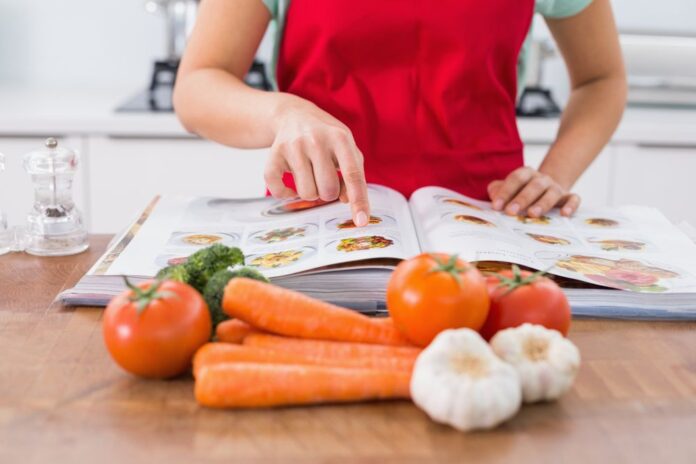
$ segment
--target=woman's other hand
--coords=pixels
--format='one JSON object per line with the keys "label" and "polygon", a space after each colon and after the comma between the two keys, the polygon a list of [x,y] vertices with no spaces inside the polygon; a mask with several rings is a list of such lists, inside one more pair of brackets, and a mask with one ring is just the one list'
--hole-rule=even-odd
{"label": "woman's other hand", "polygon": [[488,191],[494,210],[503,211],[509,215],[525,214],[530,217],[540,217],[555,207],[560,207],[562,216],[570,216],[576,211],[580,203],[580,197],[570,192],[569,189],[548,175],[529,167],[522,167],[513,171],[503,180],[497,180],[490,183],[488,187]]}
{"label": "woman's other hand", "polygon": [[601,151],[612,135],[621,117],[626,101],[627,85],[618,35],[612,12],[610,0],[593,0],[582,12],[569,17],[547,18],[549,28],[567,65],[571,86],[571,94],[562,115],[557,136],[538,171],[525,167],[513,171],[506,179],[492,182],[487,188],[494,207],[509,214],[525,213],[532,218],[541,215],[556,206],[561,207],[561,215],[568,216],[577,211],[580,201],[578,196],[569,192],[570,188]]}
{"label": "woman's other hand", "polygon": [[[312,103],[289,94],[284,94],[285,101],[279,106],[275,121],[275,137],[264,173],[265,181],[270,192],[275,198],[287,198],[298,196],[305,200],[317,200],[332,201],[339,198],[344,202],[350,203],[354,223],[358,226],[367,226],[370,211],[363,162],[363,156],[358,148],[348,127]],[[297,193],[284,185],[282,178],[285,172],[291,172],[294,177]]]}
{"label": "woman's other hand", "polygon": [[540,216],[557,206],[561,208],[561,215],[570,216],[576,211],[580,203],[580,198],[570,192],[570,188],[601,151],[610,138],[618,124],[625,105],[627,85],[618,35],[612,12],[610,0],[593,0],[582,12],[569,17],[547,18],[549,28],[567,65],[571,86],[571,94],[562,115],[557,136],[538,171],[527,167],[520,168],[512,172],[506,179],[494,181],[487,188],[494,208],[511,215],[525,213],[531,217]]}

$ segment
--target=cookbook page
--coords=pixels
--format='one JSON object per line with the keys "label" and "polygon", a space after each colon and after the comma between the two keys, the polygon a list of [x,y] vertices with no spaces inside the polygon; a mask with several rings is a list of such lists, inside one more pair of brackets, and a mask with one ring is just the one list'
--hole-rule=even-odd
{"label": "cookbook page", "polygon": [[299,200],[280,201],[269,198],[241,200],[205,197],[194,198],[176,197],[163,197],[116,257],[112,257],[109,266],[96,266],[102,275],[122,275],[153,276],[163,267],[185,261],[190,254],[214,243],[240,247],[243,251],[248,265],[256,267],[270,277],[292,274],[329,265],[380,258],[403,259],[418,253],[419,248],[407,201],[397,192],[381,186],[369,185],[368,190],[372,211],[368,227],[356,228],[352,221],[349,206],[339,202],[327,203],[320,201],[311,202]]}
{"label": "cookbook page", "polygon": [[424,251],[441,251],[458,254],[468,261],[499,261],[520,264],[574,279],[614,288],[645,293],[682,292],[696,292],[696,245],[658,211],[652,208],[633,206],[602,209],[582,208],[571,218],[561,217],[556,210],[540,218],[509,216],[493,210],[489,202],[475,200],[447,189],[427,187],[414,192],[410,204],[420,242]]}

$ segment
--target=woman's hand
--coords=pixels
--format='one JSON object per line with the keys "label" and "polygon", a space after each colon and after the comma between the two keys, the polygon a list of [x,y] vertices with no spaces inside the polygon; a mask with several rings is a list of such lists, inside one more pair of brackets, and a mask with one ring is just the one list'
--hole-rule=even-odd
{"label": "woman's hand", "polygon": [[[305,200],[317,200],[332,201],[339,198],[344,202],[350,202],[354,222],[358,227],[368,225],[369,207],[367,188],[363,165],[363,156],[358,148],[348,127],[329,114],[310,102],[285,93],[285,100],[278,110],[275,127],[275,138],[271,148],[271,154],[265,169],[264,176],[268,189],[275,198],[290,198],[298,195]],[[295,181],[297,193],[283,184],[282,177],[285,172],[292,172]]]}
{"label": "woman's hand", "polygon": [[[250,67],[264,33],[271,19],[268,8],[258,0],[231,1],[223,0],[205,0],[200,6],[197,20],[179,70],[174,95],[174,102],[178,117],[187,129],[204,137],[231,146],[243,148],[258,148],[272,146],[272,152],[265,169],[266,184],[273,195],[279,199],[297,195],[283,185],[282,176],[286,171],[293,172],[299,196],[308,200],[318,199],[331,200],[338,198],[351,203],[353,221],[359,226],[368,224],[369,208],[362,156],[346,126],[310,102],[286,93],[260,91],[245,84],[243,79]],[[344,180],[339,179],[337,168],[341,173]]]}
{"label": "woman's hand", "polygon": [[594,0],[580,13],[570,17],[547,19],[547,23],[568,68],[572,91],[561,118],[558,134],[540,168],[541,172],[526,167],[515,170],[506,179],[492,182],[487,189],[495,209],[504,211],[508,214],[519,214],[526,211],[527,216],[536,217],[542,215],[553,207],[560,206],[562,215],[569,216],[577,210],[581,199],[568,191],[570,187],[600,152],[611,136],[619,121],[625,105],[627,87],[618,35],[612,14],[610,0]]}
{"label": "woman's hand", "polygon": [[490,183],[488,187],[488,192],[494,209],[511,215],[525,214],[530,217],[540,217],[555,207],[560,207],[562,216],[570,216],[576,211],[580,203],[580,197],[570,192],[552,177],[529,167],[521,167],[509,174],[505,180],[497,180]]}

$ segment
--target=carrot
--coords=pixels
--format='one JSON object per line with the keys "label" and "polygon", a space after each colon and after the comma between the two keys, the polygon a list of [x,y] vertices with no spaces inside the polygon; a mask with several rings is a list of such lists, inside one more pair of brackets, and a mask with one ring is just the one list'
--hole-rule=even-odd
{"label": "carrot", "polygon": [[335,367],[269,364],[239,363],[227,363],[204,366],[200,371],[195,383],[195,397],[200,405],[216,408],[246,408],[349,402],[354,402],[379,399],[409,398],[410,374],[405,372],[339,368]]}
{"label": "carrot", "polygon": [[[290,344],[282,343],[272,343],[268,346],[263,346],[263,338],[258,345],[253,335],[250,340],[250,344],[238,345],[227,343],[208,343],[200,348],[196,353],[193,360],[193,372],[195,378],[201,368],[206,365],[235,362],[253,362],[258,363],[322,365],[349,368],[398,370],[411,373],[416,357],[417,352],[411,355],[401,354],[389,354],[388,349],[397,347],[370,345],[363,345],[368,348],[384,348],[388,350],[376,350],[371,353],[367,350],[348,350],[342,349],[336,350],[322,349],[321,344],[325,343],[343,345],[352,345],[344,342],[318,342],[299,339],[293,340],[300,343],[309,342],[307,346],[292,346],[293,339]],[[283,339],[284,337],[270,337]]]}
{"label": "carrot", "polygon": [[294,353],[249,346],[245,346],[228,343],[218,343],[212,342],[204,345],[198,349],[193,359],[193,371],[194,377],[197,377],[199,372],[203,366],[225,363],[236,362],[271,363],[278,364],[318,364],[305,356]]}
{"label": "carrot", "polygon": [[409,345],[407,341],[392,324],[381,323],[354,311],[312,298],[297,292],[262,282],[245,278],[234,278],[226,285],[221,308],[230,316],[238,318],[265,331],[295,337],[389,345]]}
{"label": "carrot", "polygon": [[244,338],[248,335],[259,330],[254,328],[245,322],[238,319],[229,319],[218,324],[216,328],[216,336],[218,341],[228,343],[241,344]]}
{"label": "carrot", "polygon": [[[239,319],[230,319],[224,321],[217,325],[216,330],[216,337],[219,342],[238,344],[241,344],[246,336],[255,333],[266,333],[253,327],[247,323]],[[390,317],[381,317],[372,319],[375,323],[387,325],[388,326],[393,324],[393,323]]]}
{"label": "carrot", "polygon": [[385,325],[392,325],[393,323],[393,321],[391,317],[389,316],[385,317],[373,317],[372,320],[378,323],[381,323]]}
{"label": "carrot", "polygon": [[346,342],[300,339],[258,333],[251,334],[245,338],[243,344],[252,347],[275,350],[304,356],[309,359],[317,360],[324,364],[337,366],[382,369],[396,369],[410,371],[421,349],[413,347],[380,345]]}

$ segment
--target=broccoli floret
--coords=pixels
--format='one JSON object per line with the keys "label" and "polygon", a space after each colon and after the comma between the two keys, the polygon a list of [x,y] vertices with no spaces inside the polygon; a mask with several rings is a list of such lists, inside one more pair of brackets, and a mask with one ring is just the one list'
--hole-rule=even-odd
{"label": "broccoli floret", "polygon": [[210,277],[217,272],[232,266],[244,264],[244,257],[242,252],[239,248],[233,247],[228,247],[222,244],[215,244],[191,255],[183,265],[189,275],[189,284],[202,293]]}
{"label": "broccoli floret", "polygon": [[161,280],[171,280],[186,283],[188,283],[189,278],[189,274],[185,267],[181,264],[179,265],[167,266],[159,271],[156,276],[156,279]]}
{"label": "broccoli floret", "polygon": [[213,324],[214,328],[221,322],[229,318],[224,312],[221,307],[222,300],[227,283],[233,278],[238,277],[245,277],[265,282],[270,282],[262,273],[255,269],[247,267],[240,267],[232,270],[226,269],[218,271],[209,279],[203,292],[203,296],[208,306]]}

